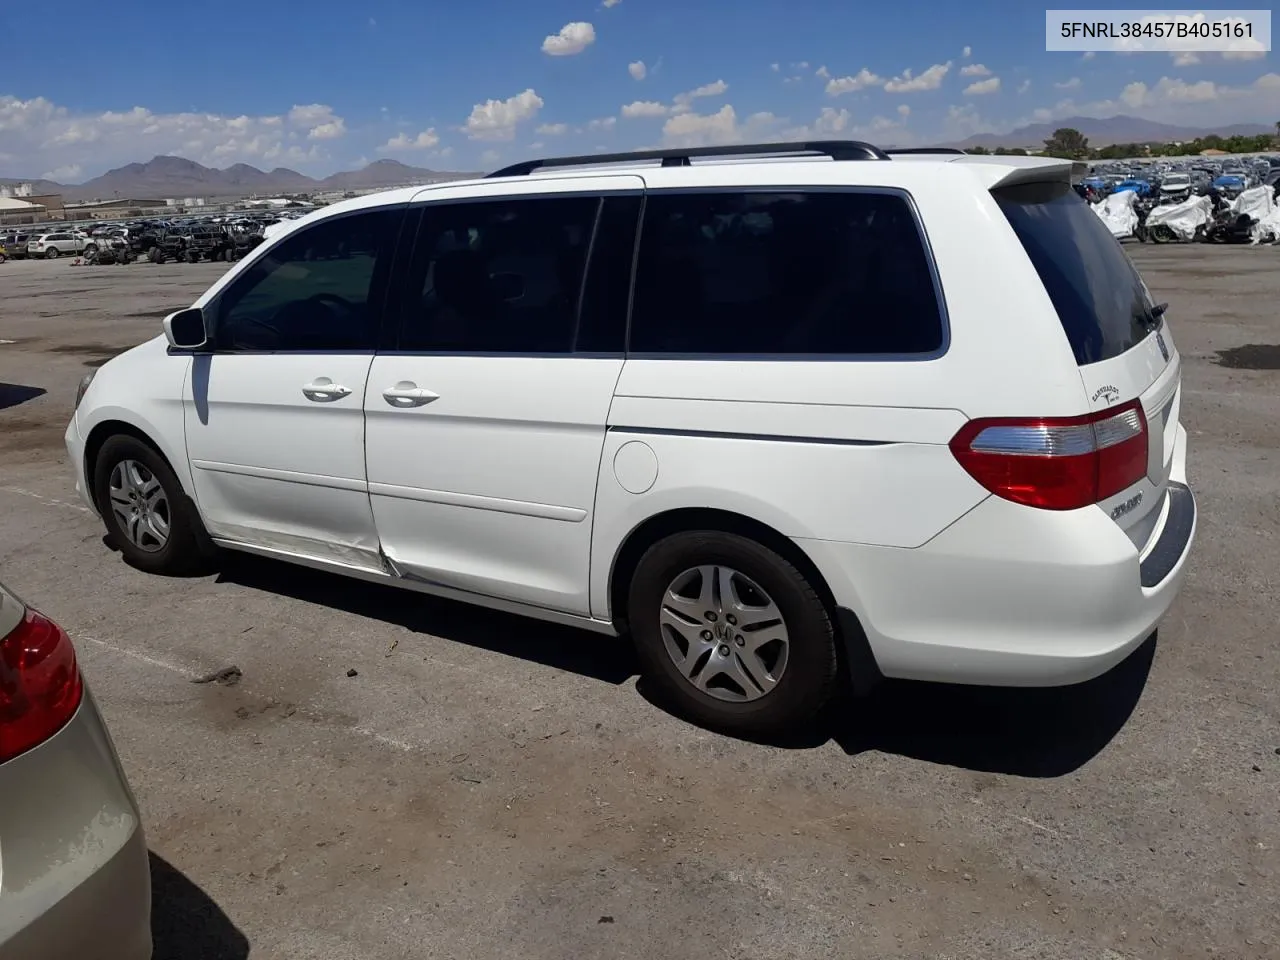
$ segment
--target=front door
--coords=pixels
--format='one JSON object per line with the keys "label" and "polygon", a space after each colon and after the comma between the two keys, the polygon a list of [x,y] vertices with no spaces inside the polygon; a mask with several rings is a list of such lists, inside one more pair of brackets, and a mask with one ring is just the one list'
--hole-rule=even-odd
{"label": "front door", "polygon": [[382,208],[323,220],[294,232],[262,256],[203,307],[212,329],[213,352],[195,356],[184,397],[187,445],[198,502],[211,536],[265,550],[373,570],[383,570],[369,499],[364,459],[364,393],[379,331],[392,254],[403,210]]}
{"label": "front door", "polygon": [[365,400],[369,489],[382,550],[397,570],[408,576],[459,589],[576,614],[589,614],[588,586],[595,489],[609,408],[621,367],[630,272],[642,182],[632,175],[573,180],[573,193],[512,196],[513,184],[496,185],[493,196],[427,203],[409,217],[420,217],[401,313],[397,350],[375,357]]}

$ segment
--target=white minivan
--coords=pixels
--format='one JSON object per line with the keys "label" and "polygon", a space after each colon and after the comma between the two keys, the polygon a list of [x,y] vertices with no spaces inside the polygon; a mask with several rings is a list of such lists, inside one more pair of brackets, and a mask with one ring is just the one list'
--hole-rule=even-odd
{"label": "white minivan", "polygon": [[156,573],[196,569],[219,548],[239,550],[631,638],[647,677],[688,717],[720,729],[761,735],[808,722],[850,675],[856,687],[875,675],[991,685],[1067,685],[1106,672],[1150,636],[1180,587],[1196,524],[1180,415],[1180,361],[1164,315],[1117,242],[1070,186],[1079,166],[1053,159],[886,152],[856,141],[706,148],[531,161],[486,177],[356,198],[316,211],[252,252],[153,339],[113,359],[83,383],[66,439],[78,486],[128,563]]}

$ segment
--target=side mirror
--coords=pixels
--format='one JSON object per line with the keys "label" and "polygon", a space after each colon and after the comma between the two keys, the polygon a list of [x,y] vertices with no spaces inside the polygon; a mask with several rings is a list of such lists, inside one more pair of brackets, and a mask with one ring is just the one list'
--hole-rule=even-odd
{"label": "side mirror", "polygon": [[163,322],[164,333],[171,347],[182,350],[197,350],[207,345],[208,338],[203,311],[195,307],[177,311],[166,317]]}

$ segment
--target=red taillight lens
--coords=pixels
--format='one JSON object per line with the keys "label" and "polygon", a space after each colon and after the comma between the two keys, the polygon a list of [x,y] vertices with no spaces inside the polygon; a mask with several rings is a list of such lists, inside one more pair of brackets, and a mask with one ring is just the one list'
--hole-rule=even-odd
{"label": "red taillight lens", "polygon": [[54,622],[30,609],[16,628],[0,641],[0,762],[7,761],[49,739],[71,719],[80,704],[83,688],[73,646],[67,634]]}
{"label": "red taillight lens", "polygon": [[969,421],[955,436],[949,446],[961,466],[986,489],[1006,500],[1044,509],[1067,510],[1091,505],[1115,495],[1138,482],[1146,472],[1148,452],[1147,422],[1140,401],[1086,416],[1071,418],[994,418]]}

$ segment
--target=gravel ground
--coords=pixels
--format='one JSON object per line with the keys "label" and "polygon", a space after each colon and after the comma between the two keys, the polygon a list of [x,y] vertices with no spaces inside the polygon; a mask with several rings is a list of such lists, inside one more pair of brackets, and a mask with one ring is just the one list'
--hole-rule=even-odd
{"label": "gravel ground", "polygon": [[[666,715],[636,687],[631,659],[619,642],[260,560],[229,559],[218,576],[180,581],[137,574],[103,546],[101,526],[76,500],[61,441],[76,381],[91,367],[158,331],[161,316],[188,303],[223,269],[215,264],[78,268],[65,261],[0,265],[0,578],[69,628],[143,807],[154,861],[157,958],[328,960],[693,957],[1273,958],[1280,956],[1280,672],[1275,654],[1280,515],[1280,250],[1274,248],[1130,247],[1167,314],[1185,363],[1184,421],[1190,433],[1190,475],[1202,508],[1199,541],[1186,586],[1155,641],[1099,681],[1065,691],[992,691],[892,682],[804,742],[771,747],[714,736]],[[235,687],[189,681],[230,663],[244,671]]]}

